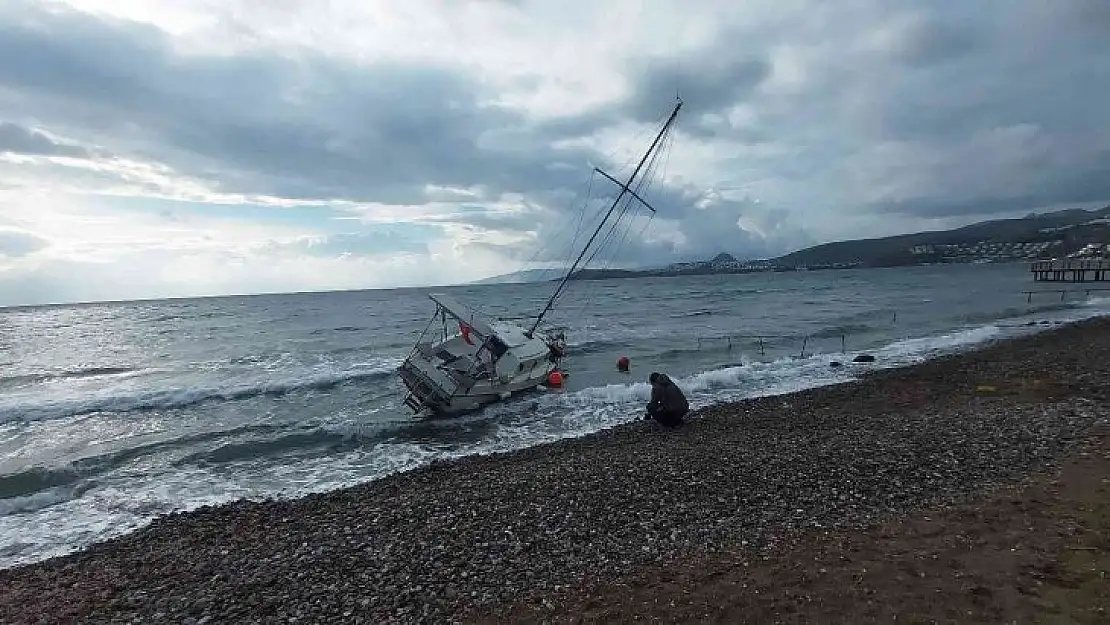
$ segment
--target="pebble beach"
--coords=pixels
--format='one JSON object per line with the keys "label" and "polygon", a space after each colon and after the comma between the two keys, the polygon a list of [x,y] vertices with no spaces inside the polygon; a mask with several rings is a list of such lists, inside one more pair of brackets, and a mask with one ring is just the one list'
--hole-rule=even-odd
{"label": "pebble beach", "polygon": [[200,623],[309,622],[422,623],[468,622],[525,601],[540,611],[572,589],[646,570],[676,566],[726,550],[761,552],[783,548],[799,530],[866,528],[926,507],[958,502],[1061,462],[1110,414],[1110,320],[1098,317],[903,368],[876,371],[855,382],[705,408],[692,415],[687,425],[673,432],[642,421],[515,452],[442,462],[353,487],[292,500],[243,501],[166,516],[135,532],[69,555],[0,572],[0,621],[7,623]]}

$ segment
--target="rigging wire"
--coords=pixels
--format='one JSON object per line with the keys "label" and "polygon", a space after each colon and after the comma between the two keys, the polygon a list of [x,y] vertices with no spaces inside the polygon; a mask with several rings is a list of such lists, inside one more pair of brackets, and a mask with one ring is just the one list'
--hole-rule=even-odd
{"label": "rigging wire", "polygon": [[[613,224],[610,228],[602,242],[594,251],[583,267],[587,267],[600,252],[611,240],[620,222],[630,209],[635,197],[630,194]],[[652,174],[657,165],[659,155],[661,151],[657,151],[651,156],[644,174],[636,184],[635,193],[641,197],[646,188],[650,188],[650,183]],[[627,236],[627,230],[621,239],[622,243]],[[664,140],[664,146],[666,141],[670,136],[669,134]],[[631,223],[629,223],[629,230],[631,227]]]}
{"label": "rigging wire", "polygon": [[[663,141],[661,149],[652,155],[645,173],[636,184],[636,193],[642,197],[652,187],[654,174],[659,168],[659,155],[673,145],[675,138],[672,125]],[[634,198],[630,196],[603,241],[595,250],[583,267],[587,267],[612,238],[614,232],[621,219],[627,212]],[[605,270],[610,268],[632,228],[633,224],[630,219],[617,245],[613,250],[613,254],[604,265]],[[652,222],[655,216],[654,210],[649,216],[637,236],[641,237]],[[587,289],[584,305],[589,306],[596,292]],[[663,167],[664,173],[669,167],[669,160],[670,156],[669,151],[663,160]]]}
{"label": "rigging wire", "polygon": [[[582,267],[584,269],[590,264],[612,239],[622,219],[628,212],[633,200],[638,200],[636,190],[644,190],[646,181],[650,180],[650,174],[657,166],[660,151],[668,144],[666,133],[671,132],[672,124],[681,106],[681,101],[668,115],[668,120],[659,136],[654,137],[650,149],[651,155],[641,156],[633,174],[639,173],[640,169],[647,163],[648,167],[645,173],[635,185],[635,189],[618,182],[622,189],[617,201],[625,200],[625,204],[621,209],[614,223]],[[604,226],[607,219],[618,206],[614,204],[608,208],[599,225],[594,231],[586,245],[587,249],[583,249],[568,272],[572,272],[574,267],[577,267]],[[562,279],[556,293],[549,298],[546,306],[532,327],[533,331],[540,324],[546,312],[552,309],[559,291],[561,291],[572,276],[568,273]],[[622,241],[626,238],[629,233],[625,232]],[[627,191],[629,198],[623,198]],[[644,161],[650,159],[650,164]],[[631,229],[631,220],[628,227]]]}
{"label": "rigging wire", "polygon": [[[641,179],[641,187],[637,192],[643,198],[651,188],[655,181],[654,174],[658,170],[659,164],[658,156],[664,151],[660,149],[653,157],[648,167],[648,171],[644,178]],[[615,247],[611,258],[606,264],[605,268],[609,269],[615,260],[617,255],[627,239],[628,234],[632,232],[632,224],[630,220],[627,228]],[[651,212],[644,226],[638,236],[641,237],[647,226],[654,218],[656,212]],[[668,143],[673,144],[673,134],[669,134],[664,140],[665,150]],[[663,157],[665,162],[667,157]]]}
{"label": "rigging wire", "polygon": [[[589,205],[593,197],[593,185],[597,172],[591,167],[588,179],[588,187],[581,209],[576,211],[575,228],[574,233],[570,240],[554,258],[560,259],[572,256],[586,223],[586,216],[589,211]],[[522,263],[519,272],[524,271],[546,252],[551,252],[555,246],[549,243],[561,239],[566,229],[565,226],[551,236],[546,238],[548,242],[539,246],[527,260]],[[538,275],[539,279],[546,280],[557,272],[561,275],[563,268],[556,266],[550,266],[542,269]],[[653,129],[651,125],[642,125],[640,129],[627,143],[636,143]],[[611,160],[626,146],[618,145],[608,153],[604,155],[604,160]],[[658,126],[667,116],[670,112],[664,112],[656,118],[654,126]],[[633,153],[625,163],[623,167],[627,167],[636,161],[637,156]],[[594,217],[601,217],[605,210],[605,206],[599,206]]]}
{"label": "rigging wire", "polygon": [[[533,264],[542,257],[549,259],[561,259],[572,252],[585,224],[585,214],[588,208],[596,173],[591,168],[586,181],[587,191],[580,210],[574,212],[576,219],[563,221],[551,235],[546,236],[529,257],[520,264],[516,271],[522,273],[531,269]],[[539,281],[549,280],[553,272],[557,272],[560,267],[556,266],[544,266],[532,279]],[[557,252],[558,244],[570,230],[570,226],[574,226],[574,231],[570,241],[562,246],[562,250]],[[546,260],[544,264],[550,264],[552,260]],[[571,207],[578,203],[572,200]]]}
{"label": "rigging wire", "polygon": [[[662,172],[658,180],[665,185],[666,173],[669,168],[669,162],[671,154],[668,149],[673,145],[675,139],[675,135],[672,131],[664,140],[667,147],[659,151],[666,154],[663,158]],[[655,181],[652,177],[659,164],[654,159],[649,169],[649,176],[644,178],[648,180],[647,185],[641,194],[641,198],[651,189],[652,185]],[[644,234],[656,215],[653,210],[648,217],[643,226],[637,234],[635,239],[642,239]],[[631,231],[631,224],[629,224],[629,229],[625,231],[625,234],[617,244],[613,260],[623,245],[627,236]],[[606,265],[607,270],[610,265]]]}
{"label": "rigging wire", "polygon": [[[666,154],[663,158],[663,171],[659,175],[658,182],[665,184],[670,166],[670,149],[675,143],[675,130],[678,126],[677,119],[675,124],[668,131],[667,136],[664,140],[665,147],[655,154]],[[647,181],[646,186],[640,194],[643,198],[652,187],[655,182],[654,174],[658,169],[658,161],[653,158],[648,168],[648,174],[643,180]],[[643,239],[648,227],[655,218],[656,214],[653,210],[636,235],[636,239]],[[624,244],[626,236],[632,231],[632,224],[629,223],[629,227],[622,239],[617,244],[613,259]]]}
{"label": "rigging wire", "polygon": [[[536,248],[533,253],[522,265],[521,270],[523,270],[524,266],[533,263],[541,254],[549,249],[547,243],[543,243]],[[567,228],[568,224],[564,222],[561,227],[561,230],[557,231],[553,236],[547,237],[547,241],[555,240],[561,235],[563,230]],[[592,170],[586,181],[591,189],[592,187],[594,176]]]}
{"label": "rigging wire", "polygon": [[[555,256],[556,259],[560,259],[573,252],[574,247],[582,233],[582,228],[586,221],[585,216],[588,210],[589,199],[592,194],[592,189],[596,174],[591,170],[587,192],[583,202],[581,210],[577,211],[577,217],[573,222],[575,225],[574,233],[569,242],[563,246],[562,251]],[[539,276],[542,280],[546,280],[551,276],[553,272],[557,271],[558,267],[549,266],[542,269]],[[546,251],[549,248],[542,248]]]}
{"label": "rigging wire", "polygon": [[[586,222],[586,217],[592,197],[593,183],[596,178],[596,171],[591,166],[588,182],[588,187],[584,201],[575,221],[576,227],[572,238],[563,248],[562,252],[554,258],[565,258],[573,255],[576,246],[583,231],[582,227]],[[546,243],[538,248],[527,261],[522,264],[520,271],[533,263],[545,252],[551,251],[555,247]],[[644,124],[640,129],[627,143],[633,143],[637,142],[651,131],[653,126]],[[545,267],[539,274],[540,279],[546,279],[560,269],[556,267]],[[604,155],[604,160],[612,160],[624,146],[618,145],[612,149],[609,153]],[[654,124],[655,128],[669,115],[669,111],[665,111],[656,117]],[[548,241],[554,241],[561,237],[565,229],[560,229],[552,237],[548,237]],[[627,167],[636,161],[637,156],[634,152],[625,163],[623,167]],[[605,206],[599,206],[595,217],[601,217],[605,210]]]}

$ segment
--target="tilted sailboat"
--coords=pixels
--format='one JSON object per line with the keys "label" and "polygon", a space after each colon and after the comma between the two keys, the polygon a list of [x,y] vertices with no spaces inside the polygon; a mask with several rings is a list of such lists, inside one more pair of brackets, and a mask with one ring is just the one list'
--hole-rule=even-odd
{"label": "tilted sailboat", "polygon": [[[683,103],[679,101],[626,182],[622,182],[597,168],[593,170],[620,187],[620,192],[574,262],[528,329],[510,321],[489,318],[469,308],[446,294],[434,293],[429,296],[436,305],[436,309],[410,354],[398,368],[398,374],[409,392],[403,401],[414,413],[429,412],[436,415],[451,415],[468,412],[510,397],[516,393],[543,387],[559,369],[566,350],[565,335],[560,331],[540,331],[538,327],[564,289],[588,250],[621,201],[630,196],[655,212],[651,206],[632,189],[633,183],[676,119]],[[435,340],[424,340],[437,321],[441,321]]]}

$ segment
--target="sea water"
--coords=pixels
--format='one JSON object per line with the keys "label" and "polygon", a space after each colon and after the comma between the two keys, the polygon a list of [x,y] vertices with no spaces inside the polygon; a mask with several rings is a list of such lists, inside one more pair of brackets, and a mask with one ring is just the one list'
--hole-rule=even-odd
{"label": "sea water", "polygon": [[[461,418],[417,421],[402,404],[404,390],[394,371],[435,311],[427,293],[440,290],[494,315],[524,315],[538,312],[554,286],[550,283],[217,298],[0,309],[0,567],[35,561],[137,528],[159,514],[245,497],[292,496],[364,482],[440,458],[509,450],[587,433],[639,418],[649,394],[648,373],[665,371],[685,389],[694,407],[721,401],[785,392],[852,379],[867,368],[902,365],[998,337],[1035,330],[1030,321],[1072,320],[1110,311],[1106,299],[1040,294],[1030,303],[1021,291],[1036,288],[1024,263],[775,273],[573,282],[549,318],[565,330],[570,348],[564,364],[569,374],[565,388],[528,394]],[[859,352],[876,356],[873,366],[849,363]],[[619,373],[614,363],[622,355],[631,359],[631,372]]]}

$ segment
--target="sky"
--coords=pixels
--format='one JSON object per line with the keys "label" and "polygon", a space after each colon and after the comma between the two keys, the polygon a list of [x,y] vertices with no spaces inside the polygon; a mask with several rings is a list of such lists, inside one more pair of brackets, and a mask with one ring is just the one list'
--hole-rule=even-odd
{"label": "sky", "polygon": [[0,0],[0,305],[461,283],[564,258],[575,226],[614,196],[615,186],[590,175],[595,165],[625,177],[680,94],[684,106],[653,185],[642,195],[658,212],[639,210],[619,248],[600,255],[618,266],[656,265],[729,253],[741,258],[770,257],[821,242],[950,227],[1044,209],[1106,204],[1110,197],[1110,3],[1103,0],[996,0],[902,3],[874,0],[633,1],[629,0]]}

